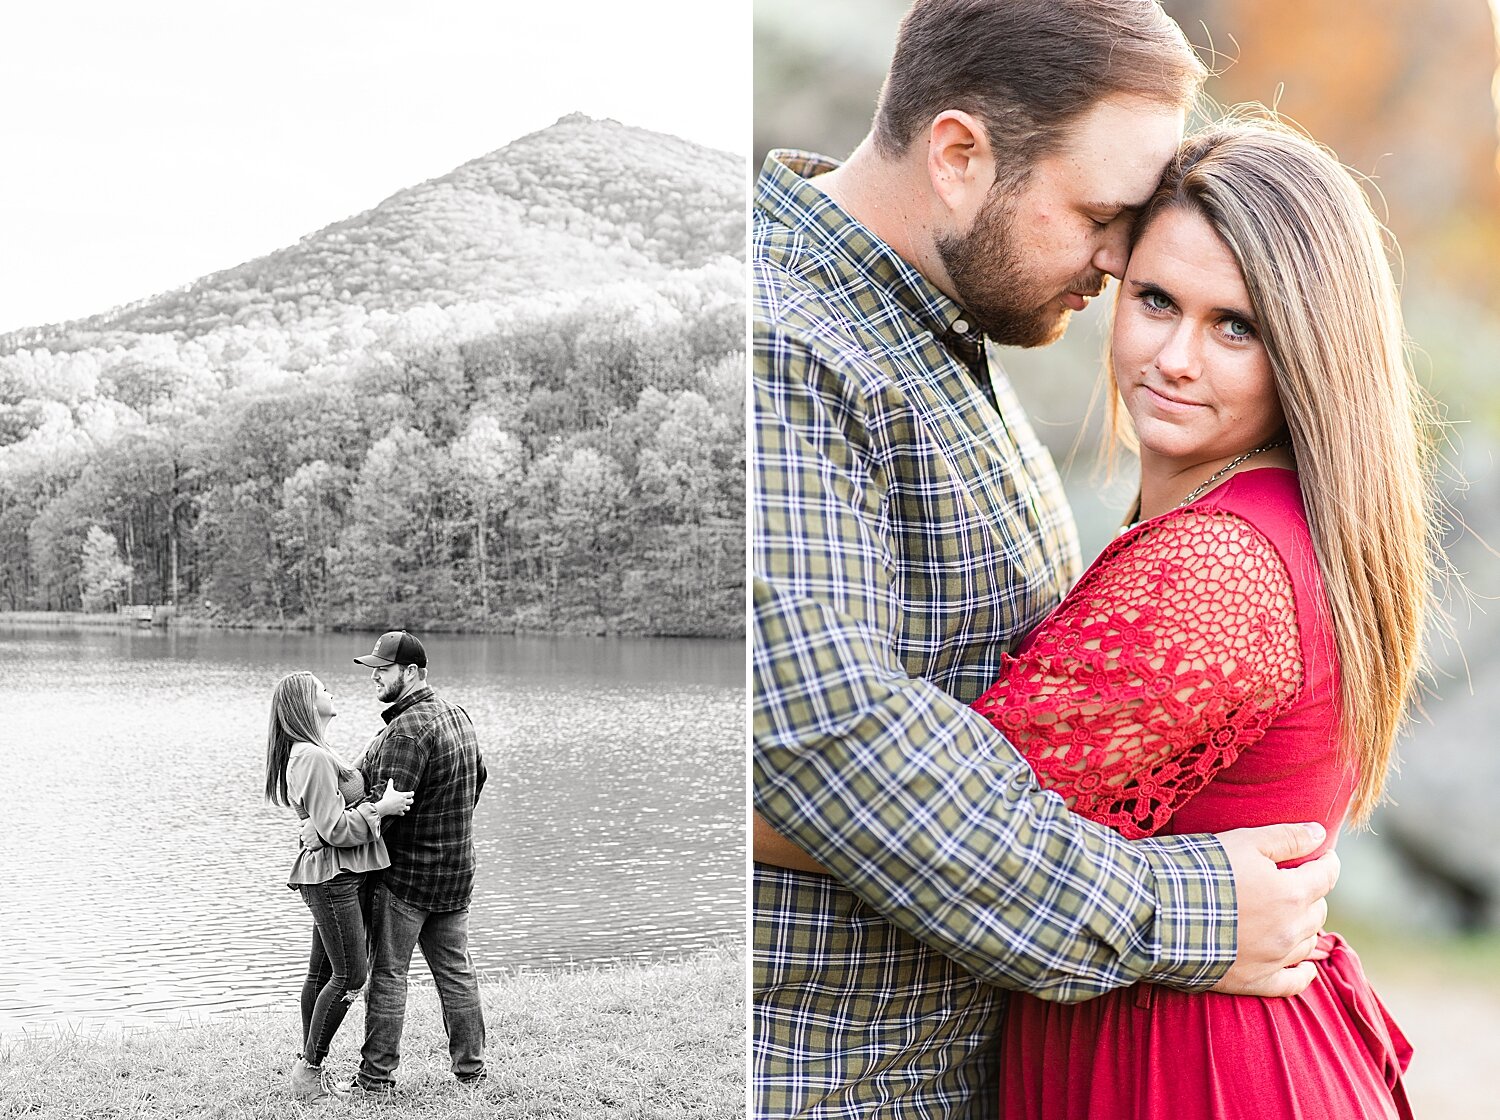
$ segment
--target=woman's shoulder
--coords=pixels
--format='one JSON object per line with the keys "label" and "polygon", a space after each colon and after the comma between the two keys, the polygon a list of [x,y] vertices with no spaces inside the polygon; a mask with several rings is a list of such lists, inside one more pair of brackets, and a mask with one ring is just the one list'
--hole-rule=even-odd
{"label": "woman's shoulder", "polygon": [[[1306,533],[1306,524],[1295,472],[1272,468],[1237,475],[1196,502],[1167,511],[1123,530],[1100,560],[1179,552],[1186,560],[1229,559],[1247,550],[1278,549],[1287,527]],[[1272,478],[1250,478],[1251,475],[1277,476]]]}
{"label": "woman's shoulder", "polygon": [[288,767],[295,766],[306,768],[324,767],[337,770],[339,764],[332,752],[326,747],[314,743],[298,742],[292,745],[288,760]]}
{"label": "woman's shoulder", "polygon": [[1317,559],[1299,475],[1295,470],[1276,467],[1241,472],[1198,503],[1198,507],[1221,510],[1245,522],[1271,543],[1299,581],[1308,580],[1313,589],[1321,586]]}
{"label": "woman's shoulder", "polygon": [[[1131,602],[1147,602],[1171,612],[1195,610],[1197,602],[1225,602],[1230,598],[1252,604],[1289,603],[1293,583],[1285,538],[1270,525],[1266,509],[1256,503],[1208,501],[1207,497],[1189,505],[1174,508],[1128,528],[1107,546],[1064,601],[1075,605],[1090,604],[1092,610],[1118,603],[1123,598]],[[1284,488],[1284,480],[1272,484]]]}
{"label": "woman's shoulder", "polygon": [[1240,472],[1188,508],[1221,510],[1237,515],[1274,539],[1278,530],[1306,531],[1307,517],[1300,485],[1300,477],[1295,470],[1279,467],[1265,467]]}
{"label": "woman's shoulder", "polygon": [[1301,566],[1312,554],[1310,531],[1296,471],[1275,467],[1242,472],[1187,506],[1180,506],[1124,529],[1099,558],[1098,564],[1128,556],[1134,557],[1176,551],[1198,559],[1230,559],[1248,552],[1271,551],[1279,554],[1284,562]]}

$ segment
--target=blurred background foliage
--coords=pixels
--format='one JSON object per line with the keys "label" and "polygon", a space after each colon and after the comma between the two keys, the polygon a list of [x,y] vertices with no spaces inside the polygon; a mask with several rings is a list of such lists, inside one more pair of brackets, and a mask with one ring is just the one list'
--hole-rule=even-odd
{"label": "blurred background foliage", "polygon": [[[1415,369],[1443,404],[1450,425],[1444,486],[1454,521],[1445,546],[1464,584],[1447,595],[1453,634],[1437,634],[1430,697],[1402,745],[1403,766],[1371,832],[1343,837],[1344,875],[1334,901],[1335,922],[1360,930],[1377,977],[1420,1049],[1413,1090],[1433,1115],[1473,1115],[1479,1092],[1467,1062],[1500,1040],[1500,821],[1491,804],[1500,783],[1500,631],[1495,608],[1500,590],[1500,383],[1494,374],[1500,351],[1500,184],[1495,86],[1497,59],[1495,14],[1486,0],[1340,0],[1322,5],[1283,0],[1169,0],[1164,5],[1213,69],[1205,111],[1249,101],[1269,105],[1327,145],[1365,180],[1377,211],[1390,229]],[[755,0],[755,164],[773,147],[801,147],[843,158],[866,133],[906,0]],[[1103,547],[1133,495],[1134,462],[1125,461],[1108,480],[1097,467],[1098,421],[1084,422],[1098,373],[1110,301],[1102,300],[1078,317],[1061,344],[1035,351],[1004,350],[1002,360],[1065,476],[1087,556]]]}

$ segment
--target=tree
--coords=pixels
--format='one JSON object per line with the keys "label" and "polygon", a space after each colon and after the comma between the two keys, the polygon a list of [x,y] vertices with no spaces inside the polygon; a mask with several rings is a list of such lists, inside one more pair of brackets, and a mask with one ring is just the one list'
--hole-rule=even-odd
{"label": "tree", "polygon": [[114,535],[96,524],[90,526],[82,548],[80,579],[82,590],[82,601],[85,611],[99,611],[117,606],[121,600],[120,592],[126,587],[131,575],[131,568],[120,556],[118,542]]}
{"label": "tree", "polygon": [[516,502],[524,461],[524,450],[517,436],[504,430],[494,417],[480,413],[472,419],[467,430],[448,450],[474,526],[477,579],[482,615],[487,621],[491,616],[490,540],[492,527],[502,523]]}
{"label": "tree", "polygon": [[722,631],[742,609],[743,565],[742,464],[735,452],[739,429],[735,419],[715,409],[706,398],[694,392],[681,392],[661,411],[650,442],[640,451],[637,483],[642,550],[630,587],[631,599],[648,630],[659,633],[712,633]]}
{"label": "tree", "polygon": [[196,541],[206,559],[202,590],[205,597],[215,602],[222,616],[231,621],[286,620],[288,578],[275,522],[280,485],[267,478],[259,478],[229,484],[217,483],[203,494],[201,515],[195,531]]}
{"label": "tree", "polygon": [[[111,326],[99,321],[0,352],[0,608],[71,610],[108,601],[108,583],[82,563],[90,526],[107,529],[129,574],[127,598],[207,609],[221,622],[320,626],[424,624],[690,633],[735,632],[742,584],[743,374],[740,264],[732,259],[658,279],[646,274],[606,284],[608,256],[670,233],[701,250],[685,216],[673,233],[628,182],[604,186],[564,162],[557,170],[597,193],[608,212],[543,206],[538,221],[591,238],[601,253],[566,262],[571,274],[601,268],[598,288],[500,299],[492,283],[483,302],[453,303],[451,290],[434,288],[414,307],[390,296],[427,273],[432,255],[417,225],[364,261],[380,275],[320,265],[313,278],[289,276],[275,263],[227,277],[222,291],[197,285]],[[553,176],[506,167],[520,189],[549,194]],[[676,196],[686,206],[699,197],[684,178]],[[489,276],[485,253],[475,249],[475,274]],[[378,300],[342,309],[336,301],[370,295]],[[350,226],[347,245],[370,235]]]}
{"label": "tree", "polygon": [[450,604],[450,559],[444,514],[434,499],[444,489],[444,464],[422,432],[397,425],[371,446],[352,489],[349,525],[339,543],[336,579],[350,592],[351,620],[382,625],[425,624]]}
{"label": "tree", "polygon": [[291,577],[302,615],[320,626],[328,621],[333,589],[331,566],[336,551],[335,544],[347,503],[351,472],[321,460],[315,460],[302,466],[282,484],[281,509],[276,520],[277,534],[282,543],[285,566]]}
{"label": "tree", "polygon": [[90,479],[84,474],[41,505],[27,532],[32,570],[36,577],[36,600],[45,610],[78,610],[81,600],[81,561],[87,526],[97,514],[92,500]]}
{"label": "tree", "polygon": [[574,602],[589,602],[598,618],[607,618],[617,599],[622,578],[619,561],[629,542],[629,527],[626,517],[628,488],[619,465],[611,457],[583,447],[561,463],[557,478],[557,503],[554,513],[552,547],[556,550],[558,567],[565,585],[570,584]]}

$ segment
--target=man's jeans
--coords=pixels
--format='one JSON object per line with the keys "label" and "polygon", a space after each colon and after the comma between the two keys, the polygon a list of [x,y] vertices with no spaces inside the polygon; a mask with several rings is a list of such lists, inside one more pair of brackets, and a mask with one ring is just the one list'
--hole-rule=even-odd
{"label": "man's jeans", "polygon": [[414,948],[419,944],[438,988],[453,1073],[463,1082],[484,1074],[483,1052],[485,1033],[477,981],[467,947],[468,908],[447,913],[419,910],[393,895],[381,881],[372,891],[370,919],[373,959],[366,1005],[365,1038],[357,1081],[368,1090],[391,1087],[399,1059],[407,995],[408,971]]}

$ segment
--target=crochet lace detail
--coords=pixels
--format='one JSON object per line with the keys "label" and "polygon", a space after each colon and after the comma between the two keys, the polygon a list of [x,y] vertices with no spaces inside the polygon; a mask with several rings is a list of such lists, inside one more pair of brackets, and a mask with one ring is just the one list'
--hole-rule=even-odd
{"label": "crochet lace detail", "polygon": [[1154,520],[1112,542],[1092,569],[1013,654],[1002,658],[1001,677],[973,705],[1023,753],[1044,786],[1059,792],[1072,810],[1135,839],[1155,833],[1187,801],[1260,736],[1300,691],[1303,672],[1291,577],[1271,542],[1243,518],[1221,510],[1190,507]]}

